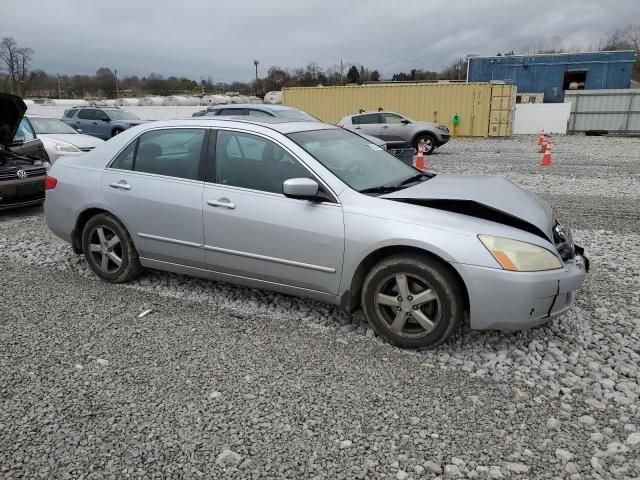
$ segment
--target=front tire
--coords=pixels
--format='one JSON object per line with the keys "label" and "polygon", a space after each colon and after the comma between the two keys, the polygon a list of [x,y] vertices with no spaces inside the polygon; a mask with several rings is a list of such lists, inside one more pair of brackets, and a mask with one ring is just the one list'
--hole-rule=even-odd
{"label": "front tire", "polygon": [[85,257],[89,266],[99,278],[111,283],[122,283],[130,281],[138,275],[142,268],[139,261],[137,252],[129,235],[123,225],[111,215],[104,213],[93,216],[85,225],[82,235],[82,246]]}
{"label": "front tire", "polygon": [[403,348],[427,349],[434,348],[446,341],[463,317],[465,304],[462,288],[453,274],[439,261],[420,255],[408,254],[389,257],[373,267],[365,279],[362,291],[362,303],[365,316],[377,334],[393,345]]}
{"label": "front tire", "polygon": [[429,134],[420,134],[416,139],[414,143],[414,147],[417,153],[420,144],[422,144],[424,154],[428,155],[432,154],[436,147],[436,141],[435,137]]}

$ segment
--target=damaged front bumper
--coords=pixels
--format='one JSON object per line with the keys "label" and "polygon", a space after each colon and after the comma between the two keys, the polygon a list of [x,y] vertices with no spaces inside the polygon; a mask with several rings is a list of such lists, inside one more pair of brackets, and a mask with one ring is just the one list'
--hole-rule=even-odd
{"label": "damaged front bumper", "polygon": [[492,268],[460,264],[453,264],[465,283],[469,297],[469,306],[470,326],[475,329],[484,330],[494,329],[499,330],[516,330],[530,328],[544,323],[563,314],[570,309],[574,302],[577,290],[582,286],[589,268],[589,261],[582,248],[576,246],[576,255],[564,263],[563,269],[539,272],[515,272]]}

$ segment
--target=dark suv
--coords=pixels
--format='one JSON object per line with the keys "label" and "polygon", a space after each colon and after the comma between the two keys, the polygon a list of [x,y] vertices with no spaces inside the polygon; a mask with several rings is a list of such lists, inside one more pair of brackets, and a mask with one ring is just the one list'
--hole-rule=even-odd
{"label": "dark suv", "polygon": [[118,107],[74,107],[65,111],[62,121],[84,134],[95,136],[106,140],[133,126],[138,125],[145,122],[133,114]]}

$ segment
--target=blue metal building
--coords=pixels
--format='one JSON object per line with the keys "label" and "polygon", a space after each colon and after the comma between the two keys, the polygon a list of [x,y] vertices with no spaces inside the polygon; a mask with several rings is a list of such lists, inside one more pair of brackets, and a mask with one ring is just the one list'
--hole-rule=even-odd
{"label": "blue metal building", "polygon": [[470,57],[468,68],[468,82],[483,82],[498,80],[516,84],[519,93],[544,93],[544,103],[559,103],[564,101],[564,90],[575,89],[612,89],[629,88],[635,59],[635,51],[608,51],[587,53],[567,54],[510,55],[487,57]]}

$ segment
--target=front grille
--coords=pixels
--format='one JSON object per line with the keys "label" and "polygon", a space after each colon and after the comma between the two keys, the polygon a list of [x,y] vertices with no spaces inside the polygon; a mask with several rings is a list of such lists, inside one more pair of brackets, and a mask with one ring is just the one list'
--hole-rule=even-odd
{"label": "front grille", "polygon": [[13,168],[10,170],[5,170],[0,172],[0,180],[14,180],[18,179],[17,172],[23,169],[26,174],[26,178],[30,178],[35,177],[42,176],[46,175],[46,167],[27,167],[25,168]]}

